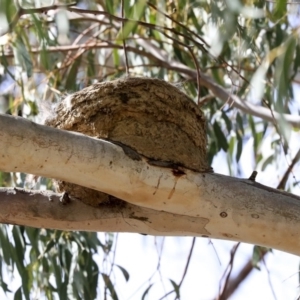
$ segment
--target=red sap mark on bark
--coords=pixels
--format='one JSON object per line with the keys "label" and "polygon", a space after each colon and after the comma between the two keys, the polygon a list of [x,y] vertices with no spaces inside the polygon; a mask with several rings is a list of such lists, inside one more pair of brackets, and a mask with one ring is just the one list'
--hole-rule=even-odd
{"label": "red sap mark on bark", "polygon": [[169,194],[168,199],[172,199],[171,198],[173,195],[175,191],[176,186],[179,178],[187,173],[185,173],[185,172],[181,170],[176,168],[177,169],[172,169],[172,172],[175,178],[174,186],[173,187]]}
{"label": "red sap mark on bark", "polygon": [[178,179],[179,179],[179,177],[175,177],[175,180],[174,185],[172,189],[169,194],[168,199],[172,199],[171,198],[173,195],[174,194]]}
{"label": "red sap mark on bark", "polygon": [[172,169],[172,172],[175,177],[182,177],[180,176],[185,175],[185,172],[179,169]]}
{"label": "red sap mark on bark", "polygon": [[163,175],[160,175],[159,179],[158,180],[157,184],[155,188],[155,190],[153,194],[154,195],[155,195],[159,187],[160,183],[160,181]]}

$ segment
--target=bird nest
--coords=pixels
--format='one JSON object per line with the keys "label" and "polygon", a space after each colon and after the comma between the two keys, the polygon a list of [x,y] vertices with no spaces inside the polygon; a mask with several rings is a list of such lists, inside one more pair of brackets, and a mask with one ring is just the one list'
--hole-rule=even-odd
{"label": "bird nest", "polygon": [[[80,91],[68,96],[57,106],[54,117],[46,121],[46,125],[66,130],[78,132],[89,136],[121,143],[131,148],[140,154],[154,161],[165,162],[184,167],[199,172],[205,172],[211,169],[207,161],[206,121],[202,111],[190,98],[173,85],[161,80],[148,78],[134,78],[130,77],[107,82],[96,83]],[[72,184],[58,181],[59,190],[64,191],[90,205],[97,206],[110,200],[110,196],[103,193]]]}

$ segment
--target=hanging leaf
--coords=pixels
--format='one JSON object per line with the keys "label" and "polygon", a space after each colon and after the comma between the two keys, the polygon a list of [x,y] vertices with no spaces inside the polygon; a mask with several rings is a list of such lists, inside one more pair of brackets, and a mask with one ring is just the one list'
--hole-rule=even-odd
{"label": "hanging leaf", "polygon": [[147,295],[148,295],[148,294],[150,290],[154,284],[150,284],[144,292],[142,296],[141,300],[145,300]]}
{"label": "hanging leaf", "polygon": [[226,152],[228,149],[228,143],[226,138],[218,123],[216,122],[215,121],[213,125],[214,131],[218,140],[218,145],[219,149],[223,149]]}
{"label": "hanging leaf", "polygon": [[174,291],[176,295],[176,299],[180,299],[180,286],[175,283],[172,279],[169,279],[174,289]]}
{"label": "hanging leaf", "polygon": [[72,65],[69,71],[66,79],[65,88],[68,91],[73,91],[77,90],[77,86],[78,86],[77,82],[77,78],[81,62],[82,56],[79,56],[72,64]]}
{"label": "hanging leaf", "polygon": [[275,0],[276,3],[274,7],[273,14],[273,20],[279,19],[285,16],[286,16],[287,12],[287,0]]}
{"label": "hanging leaf", "polygon": [[107,287],[110,292],[111,296],[113,300],[118,300],[118,297],[113,285],[108,275],[107,275],[103,273],[101,273],[102,276],[106,287]]}
{"label": "hanging leaf", "polygon": [[236,162],[239,162],[242,152],[243,146],[243,140],[239,133],[238,134],[238,130],[236,133],[237,139],[236,157]]}
{"label": "hanging leaf", "polygon": [[114,265],[116,266],[120,269],[126,281],[127,283],[128,281],[130,276],[128,272],[122,267],[119,265]]}

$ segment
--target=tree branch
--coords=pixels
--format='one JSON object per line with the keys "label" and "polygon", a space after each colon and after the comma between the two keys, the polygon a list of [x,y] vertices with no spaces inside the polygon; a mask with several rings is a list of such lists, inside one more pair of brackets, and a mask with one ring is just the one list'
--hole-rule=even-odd
{"label": "tree branch", "polygon": [[[258,117],[274,124],[278,124],[278,121],[283,120],[296,128],[300,128],[300,116],[298,115],[283,114],[273,111],[273,114],[269,108],[258,106],[242,100],[237,96],[228,91],[223,87],[215,82],[214,80],[204,73],[200,72],[200,83],[207,88],[217,97],[224,102],[232,103],[233,106],[248,114]],[[162,68],[162,66],[170,70],[176,71],[192,79],[196,82],[198,82],[197,77],[197,71],[177,61],[170,59],[166,52],[147,41],[142,38],[138,37],[137,42],[141,46],[148,50],[141,50],[137,47],[130,46],[126,46],[127,51],[142,55],[158,63]],[[109,42],[91,42],[85,44],[49,47],[47,48],[47,52],[63,52],[82,49],[99,49],[97,48],[123,49],[123,46]],[[30,53],[40,53],[43,49],[31,47]],[[4,57],[13,57],[13,52],[5,52]]]}
{"label": "tree branch", "polygon": [[[124,153],[122,148],[109,142],[89,137],[76,133],[64,131],[36,124],[25,119],[6,115],[0,115],[0,167],[1,171],[23,172],[63,180],[101,191],[140,207],[154,210],[161,221],[155,228],[165,235],[198,235],[240,241],[274,248],[300,255],[300,233],[298,229],[300,222],[300,197],[270,188],[250,180],[234,178],[212,173],[197,173],[184,168],[182,174],[178,174],[171,169],[149,165],[146,158],[139,160],[133,160]],[[10,203],[10,213],[4,222],[15,223],[13,217],[15,213],[22,213]],[[173,221],[164,218],[164,213],[177,215]],[[136,232],[146,232],[145,227],[136,226]],[[81,215],[82,210],[78,205],[78,211],[71,213]],[[118,230],[112,224],[108,231]],[[98,215],[95,208],[90,209],[94,213]],[[82,226],[81,230],[87,230],[86,226]],[[185,223],[188,216],[189,224]],[[1,204],[1,214],[4,211]],[[173,231],[171,224],[176,227]],[[79,221],[77,229],[81,226]],[[153,221],[150,226],[155,226]]]}
{"label": "tree branch", "polygon": [[[123,152],[122,148],[106,141],[96,139],[79,134],[39,125],[22,118],[5,115],[0,115],[0,170],[5,171],[24,172],[63,180],[101,191],[138,206],[154,210],[157,215],[161,229],[160,234],[167,235],[198,235],[246,242],[279,249],[296,254],[300,254],[300,233],[297,226],[300,222],[300,198],[294,195],[266,187],[250,180],[233,178],[217,174],[207,173],[196,173],[186,169],[183,174],[178,176],[172,169],[153,166],[148,164],[146,157],[139,161],[131,159]],[[12,215],[7,214],[7,218],[1,222],[16,223]],[[172,220],[164,217],[163,211],[177,216]],[[135,231],[147,233],[144,226],[136,226]],[[108,231],[118,230],[115,226],[111,226]],[[153,220],[150,226],[160,227],[155,225]],[[81,226],[81,230],[87,230],[85,226]],[[96,208],[90,208],[95,214]],[[77,214],[83,214],[79,208]],[[184,223],[188,216],[188,223]],[[165,230],[166,226],[170,229]]]}
{"label": "tree branch", "polygon": [[[295,115],[283,114],[273,111],[273,115],[270,110],[271,109],[260,106],[254,105],[246,101],[241,100],[238,96],[234,95],[223,87],[216,83],[213,79],[201,72],[200,71],[201,84],[207,88],[217,97],[221,100],[226,103],[227,102],[231,104],[235,107],[250,115],[259,117],[263,119],[272,123],[277,124],[279,120],[284,119],[288,123],[295,127],[300,128],[300,119],[299,115]],[[150,42],[142,38],[138,39],[138,44],[148,51],[159,61],[161,66],[178,72],[181,74],[187,75],[191,78],[197,83],[197,72],[185,65],[179,62],[169,58],[169,55],[163,50],[157,47]]]}
{"label": "tree branch", "polygon": [[46,228],[64,230],[96,231],[135,232],[161,236],[162,235],[173,235],[177,236],[186,235],[190,235],[201,236],[206,233],[203,229],[206,223],[203,219],[190,217],[186,216],[181,218],[180,224],[178,222],[178,215],[165,212],[158,212],[154,210],[137,206],[118,200],[116,202],[104,204],[97,209],[82,202],[76,199],[72,199],[70,203],[64,204],[60,201],[61,194],[57,194],[50,191],[42,191],[26,190],[14,188],[0,188],[0,222],[4,223],[28,226],[39,228]]}

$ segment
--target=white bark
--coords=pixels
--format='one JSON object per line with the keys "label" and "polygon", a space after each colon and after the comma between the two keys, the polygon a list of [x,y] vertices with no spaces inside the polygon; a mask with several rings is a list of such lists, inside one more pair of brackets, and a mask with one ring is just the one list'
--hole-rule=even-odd
{"label": "white bark", "polygon": [[1,223],[6,223],[22,225],[40,228],[47,228],[63,230],[105,231],[116,232],[136,232],[155,235],[198,236],[209,236],[204,227],[207,222],[204,218],[197,218],[186,216],[180,216],[180,222],[178,222],[178,215],[165,212],[159,212],[158,211],[129,204],[111,206],[107,205],[100,206],[97,210],[91,206],[86,205],[82,202],[76,199],[64,205],[60,200],[60,195],[49,191],[43,192],[10,188],[0,188],[0,217]]}
{"label": "white bark", "polygon": [[[115,212],[112,206],[111,217],[107,218],[101,212],[102,208],[96,209],[75,201],[63,207],[54,202],[36,201],[31,209],[20,208],[21,202],[13,202],[9,205],[0,197],[0,222],[52,228],[54,223],[58,228],[85,230],[112,231],[130,231],[160,235],[193,235],[234,240],[267,246],[300,255],[300,198],[296,196],[266,187],[249,180],[243,180],[212,173],[196,173],[188,170],[182,175],[174,175],[172,169],[150,166],[146,160],[134,161],[124,154],[122,148],[108,142],[95,139],[79,134],[42,126],[21,118],[0,115],[0,170],[5,171],[23,172],[63,180],[105,192],[133,204]],[[139,218],[133,218],[128,222],[131,211]],[[58,211],[61,217],[54,217]],[[39,218],[35,219],[38,211]],[[89,219],[91,225],[87,225]],[[110,211],[106,206],[106,211]]]}

